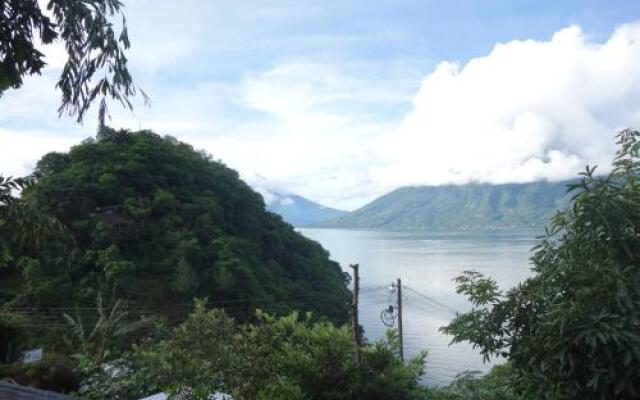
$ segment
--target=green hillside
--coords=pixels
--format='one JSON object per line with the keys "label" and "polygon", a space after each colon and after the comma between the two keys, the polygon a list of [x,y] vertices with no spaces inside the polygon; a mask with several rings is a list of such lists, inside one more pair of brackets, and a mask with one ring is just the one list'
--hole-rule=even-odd
{"label": "green hillside", "polygon": [[327,252],[318,244],[297,233],[277,215],[266,211],[262,197],[241,180],[235,171],[171,137],[161,137],[148,131],[132,132],[106,130],[95,139],[86,140],[66,153],[49,153],[37,163],[38,182],[23,195],[25,203],[44,214],[56,216],[68,229],[68,239],[44,244],[43,248],[21,254],[10,267],[0,270],[0,301],[21,307],[33,305],[56,307],[77,304],[95,304],[98,293],[170,315],[182,315],[194,297],[207,297],[216,305],[223,306],[233,315],[248,315],[255,307],[281,314],[295,309],[309,310],[338,322],[344,321],[347,315],[345,303],[348,293],[343,274],[338,264],[329,260]]}
{"label": "green hillside", "polygon": [[386,194],[361,208],[334,220],[326,222],[321,226],[328,227],[393,230],[460,229],[478,229],[543,228],[547,219],[553,212],[567,204],[569,197],[566,190],[566,182],[532,182],[534,183],[493,185],[483,184],[404,187]]}

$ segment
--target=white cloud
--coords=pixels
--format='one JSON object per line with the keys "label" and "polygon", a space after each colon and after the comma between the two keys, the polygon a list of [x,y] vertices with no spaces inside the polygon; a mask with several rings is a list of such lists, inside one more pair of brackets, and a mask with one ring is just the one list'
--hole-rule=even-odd
{"label": "white cloud", "polygon": [[279,203],[284,206],[291,206],[295,204],[295,201],[290,197],[284,197],[279,200]]}
{"label": "white cloud", "polygon": [[278,202],[281,195],[282,194],[281,189],[278,184],[268,180],[262,176],[255,174],[250,176],[245,177],[244,180],[256,191],[261,194],[263,198],[266,205],[270,205]]}
{"label": "white cloud", "polygon": [[606,169],[615,150],[613,135],[617,129],[640,124],[640,23],[619,27],[604,44],[594,43],[576,26],[560,30],[548,41],[515,41],[496,45],[489,55],[470,60],[465,66],[444,61],[425,78],[413,99],[413,109],[393,132],[380,138],[376,154],[386,165],[371,167],[371,178],[381,189],[411,184],[465,183],[471,181],[499,183],[506,182],[522,182],[540,179],[558,180],[573,176],[587,164],[597,164]]}
{"label": "white cloud", "polygon": [[[175,41],[192,43],[174,54],[175,43],[149,40],[151,19],[144,25],[131,23],[133,43],[145,43],[131,55],[136,80],[153,98],[152,108],[145,108],[137,98],[134,113],[112,106],[112,126],[149,129],[172,135],[212,154],[240,172],[242,177],[263,193],[267,202],[275,201],[274,193],[295,193],[332,207],[351,209],[401,185],[476,181],[505,182],[571,178],[588,163],[606,166],[615,149],[612,138],[617,129],[640,124],[640,23],[622,26],[603,43],[596,43],[576,27],[565,28],[547,41],[515,41],[497,45],[489,54],[464,63],[442,62],[420,82],[428,62],[424,59],[386,58],[373,59],[325,54],[296,54],[267,58],[256,64],[242,65],[231,75],[208,73],[226,65],[207,62],[207,57],[194,64],[194,51],[227,52],[225,41],[202,45],[216,35],[195,35],[209,25],[197,24]],[[62,150],[95,132],[95,106],[82,128],[68,118],[57,119],[60,92],[53,91],[63,56],[59,47],[50,47],[50,66],[43,75],[26,78],[24,87],[0,98],[0,144],[6,157],[0,160],[0,172],[22,175],[47,151]],[[268,177],[270,185],[254,184],[256,173]],[[181,66],[193,64],[207,70],[184,70]],[[185,20],[190,11],[179,18]]]}
{"label": "white cloud", "polygon": [[[263,184],[255,184],[253,177],[257,174],[268,177],[270,182],[277,182],[280,192],[293,192],[333,206],[354,207],[362,204],[364,194],[370,187],[368,168],[373,157],[368,144],[393,127],[397,120],[389,121],[389,116],[376,115],[370,110],[383,104],[388,106],[398,103],[400,98],[406,99],[409,95],[405,88],[398,90],[396,82],[381,80],[377,82],[360,76],[349,69],[355,67],[338,63],[298,61],[283,62],[265,71],[246,73],[239,87],[236,103],[248,111],[251,117],[220,135],[192,136],[186,139],[197,147],[205,148],[216,157],[220,157],[262,193],[267,202],[273,201],[269,193],[261,190]],[[399,95],[403,90],[406,96]]]}
{"label": "white cloud", "polygon": [[62,137],[49,135],[47,132],[26,130],[14,131],[4,129],[0,127],[0,149],[3,149],[0,159],[0,176],[4,175],[23,176],[32,172],[38,157],[47,153],[55,151],[68,151],[68,149],[79,141],[79,137]]}

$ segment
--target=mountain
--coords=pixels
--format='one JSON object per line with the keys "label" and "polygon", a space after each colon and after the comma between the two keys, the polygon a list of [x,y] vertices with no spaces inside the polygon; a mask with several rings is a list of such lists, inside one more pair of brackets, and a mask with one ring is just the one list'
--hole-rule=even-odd
{"label": "mountain", "polygon": [[296,227],[314,226],[329,220],[339,218],[348,212],[321,205],[296,194],[286,194],[278,192],[271,192],[269,200],[267,204],[267,209],[282,216],[285,221]]}
{"label": "mountain", "polygon": [[17,306],[71,307],[75,304],[95,304],[98,293],[127,301],[133,307],[142,307],[172,317],[184,316],[184,304],[190,304],[194,297],[204,298],[227,309],[233,315],[244,317],[257,308],[276,313],[285,313],[299,308],[341,323],[348,317],[345,300],[348,292],[340,266],[329,259],[328,253],[317,243],[302,236],[280,218],[267,211],[262,197],[239,178],[238,173],[188,145],[168,136],[162,137],[148,131],[132,132],[104,129],[96,139],[85,140],[67,153],[49,153],[37,163],[38,181],[22,193],[24,204],[43,215],[54,216],[65,225],[69,238],[58,243],[43,243],[40,249],[28,249],[16,258],[14,265],[0,270],[0,303],[9,302]]}
{"label": "mountain", "polygon": [[356,210],[336,219],[322,223],[323,227],[392,230],[420,230],[542,228],[554,211],[566,205],[571,195],[566,192],[569,181],[557,182],[540,181],[531,183],[494,185],[490,184],[479,184],[403,187],[393,191]]}

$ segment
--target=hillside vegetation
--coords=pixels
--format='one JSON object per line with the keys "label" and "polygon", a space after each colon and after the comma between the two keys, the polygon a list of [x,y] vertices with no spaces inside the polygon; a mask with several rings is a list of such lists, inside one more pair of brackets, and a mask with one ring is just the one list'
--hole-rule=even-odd
{"label": "hillside vegetation", "polygon": [[516,228],[520,229],[541,228],[545,226],[549,217],[558,209],[564,207],[568,201],[567,186],[568,182],[538,182],[519,184],[504,184],[500,185],[480,184],[404,187],[393,191],[354,211],[336,219],[319,224],[324,227],[395,230],[460,229],[497,229]]}
{"label": "hillside vegetation", "polygon": [[248,315],[257,307],[277,313],[286,313],[295,309],[308,310],[337,322],[345,322],[348,293],[344,276],[338,264],[329,260],[327,252],[318,244],[298,234],[278,216],[266,211],[262,197],[239,179],[237,173],[184,143],[146,131],[132,133],[106,129],[95,139],[86,140],[66,153],[49,153],[37,163],[37,182],[24,191],[23,204],[43,214],[56,217],[66,228],[65,234],[39,248],[23,251],[8,268],[0,269],[0,300],[13,306],[42,306],[55,307],[89,304],[94,305],[98,294],[120,299],[170,317],[184,317],[194,297],[208,296],[211,302],[225,307],[233,315]]}

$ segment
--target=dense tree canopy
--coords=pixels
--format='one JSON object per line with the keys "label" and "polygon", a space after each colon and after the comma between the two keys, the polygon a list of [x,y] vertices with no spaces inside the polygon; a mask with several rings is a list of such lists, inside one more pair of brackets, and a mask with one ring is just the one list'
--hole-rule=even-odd
{"label": "dense tree canopy", "polygon": [[499,292],[496,282],[472,271],[458,279],[460,292],[468,294],[475,307],[471,312],[459,315],[444,331],[453,335],[456,341],[470,341],[487,356],[508,356],[513,368],[513,385],[517,392],[534,398],[565,399],[637,399],[640,394],[640,132],[627,130],[618,135],[619,150],[611,174],[599,177],[588,167],[581,181],[572,187],[575,194],[570,207],[554,216],[550,228],[542,238],[533,258],[535,275],[506,293]]}
{"label": "dense tree canopy", "polygon": [[24,179],[14,179],[11,177],[7,177],[7,178],[0,176],[0,267],[5,266],[11,259],[11,235],[9,231],[10,227],[8,226],[10,209],[9,207],[14,201],[13,191],[21,189],[25,187],[27,183]]}
{"label": "dense tree canopy", "polygon": [[64,229],[56,219],[41,213],[20,201],[15,196],[33,182],[35,177],[20,178],[4,177],[0,176],[0,268],[6,267],[13,258],[13,254],[16,250],[27,248],[37,251],[44,242],[58,240],[60,235],[64,233]]}
{"label": "dense tree canopy", "polygon": [[96,139],[89,139],[65,153],[49,153],[37,163],[38,181],[24,191],[22,203],[44,214],[54,216],[66,226],[69,239],[49,242],[37,251],[25,250],[1,271],[0,299],[16,307],[35,305],[53,307],[77,304],[95,304],[96,295],[103,293],[172,318],[183,317],[193,296],[208,296],[212,303],[225,308],[234,316],[248,315],[257,307],[276,313],[283,313],[296,309],[313,311],[315,315],[341,322],[345,320],[348,293],[340,267],[328,259],[328,254],[320,245],[303,237],[277,216],[265,211],[262,198],[238,178],[237,173],[186,144],[145,131],[133,133],[103,129]]}
{"label": "dense tree canopy", "polygon": [[[111,98],[131,108],[129,97],[135,95],[136,89],[128,69],[125,51],[130,45],[121,2],[117,0],[49,0],[45,10],[37,0],[0,0],[0,96],[9,88],[20,88],[26,75],[39,74],[46,64],[46,59],[38,45],[47,46],[58,40],[64,44],[68,57],[57,84],[62,93],[62,101],[58,112],[76,116],[80,122],[94,100],[101,99],[99,113],[103,123],[106,110],[106,98]],[[115,21],[122,14],[121,27],[118,34]]]}

